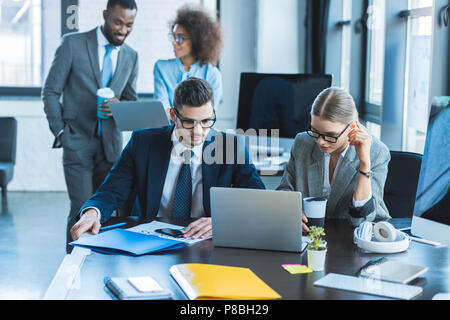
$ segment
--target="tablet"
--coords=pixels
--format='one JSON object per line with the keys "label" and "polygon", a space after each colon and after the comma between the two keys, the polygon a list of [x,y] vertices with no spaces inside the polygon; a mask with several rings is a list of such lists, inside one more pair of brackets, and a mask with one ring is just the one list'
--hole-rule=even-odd
{"label": "tablet", "polygon": [[170,122],[162,103],[159,101],[125,101],[121,102],[108,103],[117,126],[120,131],[132,131],[142,129],[154,128],[166,126],[170,124]]}

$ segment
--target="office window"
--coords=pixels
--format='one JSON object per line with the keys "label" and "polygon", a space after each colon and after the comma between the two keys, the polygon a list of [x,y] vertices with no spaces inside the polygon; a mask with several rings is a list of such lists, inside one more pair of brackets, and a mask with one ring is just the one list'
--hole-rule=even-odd
{"label": "office window", "polygon": [[374,104],[381,106],[382,102],[383,90],[384,66],[385,26],[385,0],[370,0],[367,12],[369,15],[368,24],[367,22],[368,32],[368,83],[367,92],[368,102]]}
{"label": "office window", "polygon": [[19,86],[40,86],[42,81],[42,19],[41,0],[2,0],[0,3],[0,43],[2,43],[2,48],[0,51],[0,86],[6,86],[10,87]]}
{"label": "office window", "polygon": [[433,6],[433,0],[409,0],[409,9],[413,9],[428,8]]}
{"label": "office window", "polygon": [[[341,66],[341,82],[340,87],[350,92],[351,55],[351,47],[352,27],[352,23],[343,25],[342,34],[342,43]],[[352,21],[352,0],[343,0],[343,21]]]}
{"label": "office window", "polygon": [[409,9],[412,13],[408,18],[407,49],[407,69],[405,83],[405,103],[404,114],[405,120],[403,149],[410,152],[423,153],[426,135],[428,120],[430,81],[432,37],[433,23],[432,10],[433,0],[409,0]]}
{"label": "office window", "polygon": [[[137,86],[137,92],[153,93],[154,89],[153,72],[154,63],[159,59],[169,59],[174,57],[173,52],[172,45],[168,38],[169,30],[169,21],[175,18],[177,9],[186,4],[201,5],[201,0],[137,0],[138,12],[133,31],[125,42],[138,52],[139,56],[139,72]],[[94,28],[104,23],[102,13],[106,6],[106,1],[79,0],[79,31],[87,31]]]}
{"label": "office window", "polygon": [[367,23],[367,58],[365,104],[366,126],[371,134],[378,138],[382,137],[380,124],[381,120],[381,113],[383,98],[384,75],[385,53],[385,39],[386,25],[385,21],[386,17],[386,0],[370,0],[368,4],[367,13],[368,18]]}
{"label": "office window", "polygon": [[[341,67],[341,88],[350,91],[350,77],[351,65],[350,67],[351,60],[352,38],[352,23],[346,24],[342,27],[342,44]],[[343,6],[342,21],[352,21],[352,0],[343,0]]]}

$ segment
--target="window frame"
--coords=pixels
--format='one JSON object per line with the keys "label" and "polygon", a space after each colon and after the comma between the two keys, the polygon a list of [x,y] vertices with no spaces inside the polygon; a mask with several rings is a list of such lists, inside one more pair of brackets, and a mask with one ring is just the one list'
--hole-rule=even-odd
{"label": "window frame", "polygon": [[[365,50],[365,54],[363,58],[365,60],[364,79],[364,90],[363,94],[364,98],[364,121],[368,122],[372,122],[378,125],[381,125],[382,119],[382,109],[384,89],[385,66],[386,60],[386,45],[387,25],[384,26],[385,34],[384,52],[383,71],[383,85],[382,100],[380,104],[374,102],[370,100],[370,67],[371,51],[370,53],[371,45],[371,37],[367,23],[370,17],[368,10],[371,4],[369,0],[367,0],[365,4],[365,23],[366,38],[364,44]],[[388,0],[386,0],[385,9],[386,10],[387,4]],[[386,21],[386,12],[385,13],[385,23]]]}
{"label": "window frame", "polygon": [[[351,19],[334,19],[328,22],[327,63],[326,66],[326,74],[333,74],[333,83],[337,83],[341,84],[343,53],[342,41],[344,34],[344,28],[351,28],[350,45],[350,54],[351,66],[349,72],[349,91],[354,99],[357,109],[360,115],[361,120],[365,119],[366,110],[365,99],[366,51],[367,32],[366,23],[367,18],[366,15],[368,4],[368,0],[352,0],[351,9]],[[343,15],[343,0],[332,2],[332,8],[338,10],[341,18]],[[332,61],[336,65],[329,66]]]}
{"label": "window frame", "polygon": [[[408,98],[410,86],[410,80],[409,76],[412,71],[407,68],[410,66],[411,40],[410,35],[411,29],[412,19],[423,17],[431,17],[433,20],[433,5],[430,7],[426,7],[404,10],[399,13],[399,18],[404,18],[407,26],[407,33],[406,37],[407,45],[405,63],[406,67],[405,80],[405,84],[403,89],[404,95],[403,119],[402,132],[402,144],[401,151],[407,151],[414,152],[418,153],[418,151],[412,150],[407,150],[408,138],[408,121],[409,117]],[[429,111],[430,106],[431,86],[431,73],[432,61],[430,61],[429,68],[430,76],[429,78],[427,116]],[[430,46],[433,46],[432,34]],[[434,24],[434,21],[431,22]],[[429,58],[432,60],[432,57]],[[433,30],[434,32],[434,25]]]}
{"label": "window frame", "polygon": [[389,74],[385,72],[382,105],[378,106],[365,101],[365,120],[382,125],[381,140],[392,150],[404,151],[406,147],[406,110],[407,97],[405,93],[407,89],[408,81],[405,75],[408,71],[407,59],[408,51],[408,31],[410,18],[432,14],[433,20],[432,51],[428,104],[428,109],[434,96],[443,95],[450,95],[450,77],[448,72],[450,64],[447,57],[449,53],[448,43],[450,31],[450,27],[444,25],[441,20],[441,10],[449,5],[446,0],[434,0],[432,7],[409,9],[409,0],[398,0],[394,1],[386,1],[386,30],[385,59],[384,70],[390,70]]}
{"label": "window frame", "polygon": [[[0,86],[0,99],[7,97],[37,97],[41,95],[42,86]],[[43,18],[42,14],[44,5],[43,3],[44,0],[41,3],[41,21]],[[43,56],[41,56],[41,73],[43,73]],[[41,43],[43,44],[44,39],[43,38],[43,34],[41,34]],[[43,46],[42,44],[41,49],[43,53]],[[45,31],[42,27],[42,33]],[[60,0],[63,1],[65,0]]]}

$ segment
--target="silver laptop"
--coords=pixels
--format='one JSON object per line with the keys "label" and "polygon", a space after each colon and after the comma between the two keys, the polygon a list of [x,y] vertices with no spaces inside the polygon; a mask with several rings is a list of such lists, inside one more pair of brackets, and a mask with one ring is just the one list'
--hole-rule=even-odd
{"label": "silver laptop", "polygon": [[229,188],[213,187],[210,191],[213,240],[215,246],[295,252],[302,252],[306,245],[306,241],[302,244],[302,194],[297,192]]}
{"label": "silver laptop", "polygon": [[170,124],[169,120],[162,103],[159,101],[124,101],[122,102],[108,103],[119,131],[129,131],[166,126]]}

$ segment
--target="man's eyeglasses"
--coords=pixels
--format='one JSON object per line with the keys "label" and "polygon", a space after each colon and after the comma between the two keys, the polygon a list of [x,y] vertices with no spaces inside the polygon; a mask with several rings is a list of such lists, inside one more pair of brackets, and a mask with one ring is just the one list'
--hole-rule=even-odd
{"label": "man's eyeglasses", "polygon": [[172,43],[174,41],[181,45],[185,40],[188,40],[192,39],[183,35],[179,34],[170,33],[169,35],[169,39]]}
{"label": "man's eyeglasses", "polygon": [[320,133],[314,129],[313,129],[311,125],[309,125],[306,132],[307,132],[307,134],[315,139],[319,139],[321,137],[327,142],[333,143],[337,143],[338,140],[344,133],[349,127],[351,124],[350,122],[343,131],[337,136],[333,136]]}
{"label": "man's eyeglasses", "polygon": [[180,121],[184,129],[191,129],[195,128],[199,123],[201,127],[205,129],[213,127],[216,121],[215,111],[214,116],[211,118],[206,119],[202,120],[184,119],[186,118],[181,117],[177,110],[174,107],[173,111],[174,109],[175,114]]}

